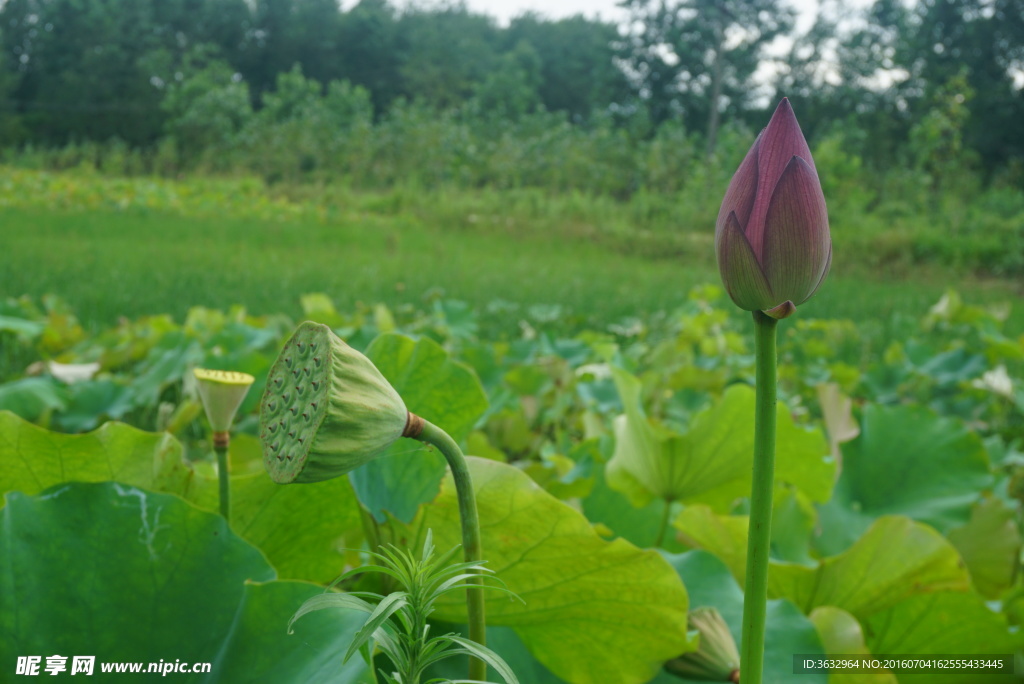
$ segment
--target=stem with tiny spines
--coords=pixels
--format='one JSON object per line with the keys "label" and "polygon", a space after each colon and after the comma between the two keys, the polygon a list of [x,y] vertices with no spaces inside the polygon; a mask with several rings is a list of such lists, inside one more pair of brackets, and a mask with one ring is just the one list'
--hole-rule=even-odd
{"label": "stem with tiny spines", "polygon": [[[451,470],[456,488],[461,522],[464,557],[466,561],[478,563],[482,561],[482,547],[475,495],[465,456],[455,441],[440,428],[426,420],[422,420],[422,428],[416,435],[407,430],[406,435],[434,446],[445,456]],[[486,646],[486,629],[483,579],[478,575],[467,580],[467,602],[469,638],[482,646]],[[485,681],[487,674],[487,664],[474,656],[469,658],[469,680]]]}
{"label": "stem with tiny spines", "polygon": [[742,640],[741,669],[743,684],[761,684],[763,667],[770,537],[771,533],[776,427],[776,409],[777,395],[776,372],[777,359],[776,344],[777,320],[756,310],[753,314],[755,326],[756,391],[753,477],[750,510]]}

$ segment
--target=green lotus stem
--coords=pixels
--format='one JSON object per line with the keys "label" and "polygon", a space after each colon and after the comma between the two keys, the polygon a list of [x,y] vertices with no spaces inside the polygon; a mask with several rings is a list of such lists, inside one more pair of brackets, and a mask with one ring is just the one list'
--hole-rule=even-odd
{"label": "green lotus stem", "polygon": [[656,547],[661,547],[664,541],[669,525],[672,502],[670,499],[664,499],[665,508],[661,520],[658,533],[654,545]]}
{"label": "green lotus stem", "polygon": [[753,477],[750,509],[742,639],[741,676],[743,684],[762,684],[769,556],[771,530],[776,428],[776,340],[777,320],[759,311],[755,311],[756,397]]}
{"label": "green lotus stem", "polygon": [[[477,507],[470,474],[465,457],[458,445],[445,431],[428,421],[411,413],[405,435],[434,446],[444,455],[452,472],[460,511],[464,557],[466,561],[478,563],[482,561],[482,548]],[[469,638],[481,645],[486,645],[486,627],[483,578],[478,576],[468,580],[467,599]],[[469,661],[469,680],[486,681],[487,669],[485,661],[471,657]]]}
{"label": "green lotus stem", "polygon": [[221,444],[215,444],[214,449],[217,457],[218,467],[219,495],[220,513],[225,520],[230,523],[230,497],[229,480],[228,457],[228,443]]}

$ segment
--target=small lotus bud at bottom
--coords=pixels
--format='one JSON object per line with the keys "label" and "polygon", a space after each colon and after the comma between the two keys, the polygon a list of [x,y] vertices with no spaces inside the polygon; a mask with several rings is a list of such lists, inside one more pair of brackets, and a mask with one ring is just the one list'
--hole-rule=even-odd
{"label": "small lotus bud at bottom", "polygon": [[739,683],[740,658],[735,641],[727,625],[717,610],[713,608],[702,607],[689,612],[689,623],[700,635],[697,651],[688,652],[665,663],[665,669],[676,675],[693,680],[702,681]]}

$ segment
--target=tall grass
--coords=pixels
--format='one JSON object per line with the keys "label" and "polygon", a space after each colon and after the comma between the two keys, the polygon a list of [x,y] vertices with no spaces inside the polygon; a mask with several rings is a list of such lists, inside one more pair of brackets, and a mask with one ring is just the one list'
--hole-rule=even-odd
{"label": "tall grass", "polygon": [[[52,174],[6,169],[0,173],[1,214],[6,255],[0,270],[0,296],[58,294],[66,299],[87,325],[109,324],[121,316],[169,313],[180,318],[193,305],[225,308],[238,302],[256,313],[286,312],[298,317],[301,294],[325,291],[342,307],[376,303],[423,305],[424,299],[441,296],[463,300],[483,312],[483,323],[497,333],[516,334],[529,306],[545,305],[556,323],[568,328],[581,324],[602,327],[621,319],[674,309],[692,285],[718,281],[712,238],[717,204],[697,197],[638,194],[626,202],[572,193],[553,195],[529,189],[514,191],[400,188],[377,192],[359,192],[339,186],[300,185],[268,191],[260,181],[114,179],[95,174]],[[974,303],[1004,302],[1016,298],[1019,286],[1014,280],[978,275],[977,234],[949,234],[933,241],[957,258],[950,262],[934,251],[907,249],[924,231],[914,222],[886,227],[876,215],[848,210],[832,219],[836,258],[827,286],[801,310],[808,316],[856,319],[876,327],[884,338],[898,337],[951,285]],[[1010,330],[1024,330],[1024,310],[1011,313]]]}

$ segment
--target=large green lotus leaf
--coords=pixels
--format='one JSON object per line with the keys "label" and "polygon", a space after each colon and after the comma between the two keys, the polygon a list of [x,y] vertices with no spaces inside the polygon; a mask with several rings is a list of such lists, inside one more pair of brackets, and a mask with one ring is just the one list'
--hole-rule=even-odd
{"label": "large green lotus leaf", "polygon": [[52,378],[44,377],[28,377],[0,385],[0,411],[10,411],[28,420],[36,420],[47,411],[58,410],[63,410],[67,404],[68,398],[68,392],[66,388]]}
{"label": "large green lotus leaf", "polygon": [[91,380],[76,383],[68,387],[69,402],[55,418],[61,429],[71,432],[83,432],[95,429],[105,418],[118,420],[133,407],[133,398],[131,389],[127,386],[116,383],[110,380]]}
{"label": "large green lotus leaf", "polygon": [[[311,484],[281,485],[273,482],[262,468],[262,451],[255,470],[247,454],[250,440],[235,440],[241,448],[237,458],[233,452],[231,459],[239,461],[240,474],[231,476],[231,526],[234,531],[263,552],[282,578],[307,580],[321,584],[329,583],[343,571],[347,562],[354,560],[354,554],[345,550],[359,548],[364,538],[359,503],[349,482],[343,477]],[[192,503],[206,510],[219,511],[219,483],[212,471],[193,472],[188,489],[179,493]]]}
{"label": "large green lotus leaf", "polygon": [[280,580],[261,584],[246,584],[239,617],[234,624],[234,630],[219,654],[222,675],[210,677],[209,682],[224,682],[261,684],[265,682],[320,682],[335,684],[376,684],[365,662],[358,655],[343,664],[342,657],[368,616],[364,613],[339,609],[317,611],[304,616],[293,625],[293,634],[288,634],[280,622],[283,616],[285,626],[300,605],[324,590],[321,586],[290,580]]}
{"label": "large green lotus leaf", "polygon": [[821,536],[815,544],[823,554],[830,555],[846,549],[879,516],[890,514],[903,515],[928,524],[944,533],[968,521],[972,505],[981,491],[992,486],[988,457],[982,440],[957,420],[938,416],[928,409],[918,406],[882,406],[871,404],[864,408],[860,437],[842,446],[844,462],[832,501],[821,507]]}
{"label": "large green lotus leaf", "polygon": [[841,554],[826,558],[815,569],[793,564],[773,563],[769,575],[770,595],[790,598],[807,613],[819,606],[828,605],[841,608],[861,620],[916,595],[945,591],[967,591],[970,587],[970,578],[955,548],[934,529],[901,516],[887,516],[877,520],[854,545]]}
{"label": "large green lotus leaf", "polygon": [[[889,609],[878,613],[863,621],[869,649],[876,654],[930,655],[935,654],[984,655],[1013,654],[1024,642],[1021,633],[1011,633],[1003,616],[989,609],[982,598],[976,592],[942,592],[916,596]],[[981,675],[976,672],[935,672],[927,675],[905,675],[900,677],[901,681],[922,681],[931,684],[1004,684],[1019,683],[1020,679],[1013,675],[986,674]]]}
{"label": "large green lotus leaf", "polygon": [[[74,435],[54,433],[32,425],[7,412],[0,412],[0,491],[19,491],[30,495],[65,481],[94,482],[117,481],[148,490],[176,494],[207,510],[218,510],[218,482],[209,471],[198,472],[183,460],[181,444],[166,433],[148,433],[113,421],[88,434]],[[363,537],[358,504],[348,482],[341,478],[311,485],[285,486],[274,484],[262,470],[231,476],[232,529],[265,553],[282,577],[326,583],[342,572],[345,559],[339,549],[358,547]]]}
{"label": "large green lotus leaf", "polygon": [[[681,576],[688,590],[692,607],[715,607],[729,626],[734,639],[739,647],[742,636],[743,592],[723,563],[707,552],[696,550],[680,554],[663,554]],[[763,684],[790,684],[793,680],[793,654],[821,655],[825,653],[814,625],[788,600],[770,600],[767,609],[764,670]],[[800,682],[808,684],[827,684],[827,675],[822,673],[800,675]],[[686,679],[673,678],[679,682],[690,682]]]}
{"label": "large green lotus leaf", "polygon": [[323,611],[312,620],[301,620],[293,637],[286,634],[287,621],[302,602],[323,589],[307,583],[274,580],[274,572],[258,550],[237,537],[219,516],[196,508],[175,496],[149,492],[121,483],[64,483],[35,496],[9,492],[0,517],[0,555],[4,560],[4,572],[0,574],[0,666],[11,673],[18,655],[96,655],[96,673],[104,662],[212,662],[211,674],[182,678],[186,682],[368,682],[366,666],[356,660],[343,667],[339,658],[366,616],[342,611]]}
{"label": "large green lotus leaf", "polygon": [[155,406],[163,389],[168,385],[179,381],[191,367],[198,365],[205,358],[201,343],[179,330],[168,333],[149,351],[146,358],[137,366],[135,379],[132,385],[133,395],[138,406]]}
{"label": "large green lotus leaf", "polygon": [[115,480],[146,489],[184,494],[189,491],[194,475],[183,460],[183,451],[180,443],[167,433],[147,433],[120,423],[110,422],[87,434],[73,435],[51,432],[27,422],[10,412],[0,411],[0,492],[17,491],[33,494],[58,483],[69,481],[97,482]]}
{"label": "large green lotus leaf", "polygon": [[[824,559],[813,567],[771,560],[769,571],[769,592],[771,596],[790,599],[808,613],[818,606],[829,605],[842,608],[860,619],[892,606],[914,595],[939,591],[967,591],[971,581],[955,548],[933,529],[900,516],[888,516],[878,519],[858,541],[843,553]],[[677,521],[684,539],[720,558],[731,571],[737,582],[744,583],[746,556],[746,518],[739,516],[717,516],[704,506],[685,509]]]}
{"label": "large green lotus leaf", "polygon": [[[555,674],[574,684],[638,683],[650,680],[665,660],[691,649],[686,627],[687,593],[678,576],[657,552],[641,550],[624,540],[602,541],[584,515],[547,493],[519,469],[499,462],[468,458],[478,504],[484,559],[506,586],[526,602],[511,600],[500,592],[490,592],[487,601],[488,624],[512,627],[536,658]],[[410,548],[419,548],[426,529],[433,529],[435,546],[444,550],[461,542],[458,505],[451,476],[444,479],[440,496],[423,510],[412,530],[401,530]],[[454,622],[466,621],[464,597],[452,595],[438,605],[437,618]]]}
{"label": "large green lotus leaf", "polygon": [[[313,484],[277,485],[263,472],[231,478],[231,524],[233,529],[265,554],[282,578],[302,579],[324,584],[341,574],[348,559],[345,550],[359,548],[364,539],[359,504],[349,482],[344,477]],[[197,498],[196,504],[208,510],[217,509],[216,482],[210,479],[204,481],[206,496]]]}
{"label": "large green lotus leaf", "polygon": [[[397,391],[410,411],[441,427],[456,441],[463,440],[488,407],[487,396],[473,370],[464,364],[452,360],[444,349],[430,339],[422,338],[416,341],[398,334],[388,334],[377,337],[365,353]],[[399,440],[385,455],[350,473],[349,477],[360,500],[379,522],[385,521],[387,512],[403,522],[409,522],[415,517],[418,506],[436,498],[445,470],[445,459],[435,451],[413,440]]]}
{"label": "large green lotus leaf", "polygon": [[46,327],[45,323],[26,319],[16,316],[0,314],[0,332],[13,332],[24,341],[29,341],[41,335]]}
{"label": "large green lotus leaf", "polygon": [[773,512],[770,549],[771,557],[776,559],[810,566],[816,564],[811,555],[811,537],[817,522],[817,512],[813,504],[797,489],[790,487],[776,487],[773,500]]}
{"label": "large green lotus leaf", "polygon": [[[857,619],[847,612],[832,606],[822,606],[815,609],[809,616],[816,628],[826,651],[829,656],[873,656],[866,645],[863,629]],[[870,673],[832,673],[829,678],[830,684],[898,684],[896,677],[890,672]]]}
{"label": "large green lotus leaf", "polygon": [[[679,539],[689,547],[709,550],[725,562],[738,580],[744,576],[749,520],[747,516],[732,516],[716,514],[710,507],[702,504],[686,506],[673,522],[673,527],[677,530]],[[809,543],[813,520],[813,508],[805,501],[800,501],[798,491],[777,487],[774,497],[770,552],[771,560],[792,562],[813,568],[817,563],[803,552]],[[808,514],[807,507],[812,509]]]}
{"label": "large green lotus leaf", "polygon": [[974,507],[970,520],[966,525],[950,530],[946,536],[960,553],[970,572],[973,584],[980,594],[989,599],[996,599],[1013,584],[1018,571],[1021,548],[1021,538],[1015,519],[1015,512],[994,495],[984,499]]}
{"label": "large green lotus leaf", "polygon": [[857,437],[860,433],[860,428],[853,417],[852,410],[853,403],[851,398],[843,395],[838,384],[829,382],[819,384],[817,388],[817,395],[830,445],[831,452],[836,459],[841,462],[841,450],[840,445]]}
{"label": "large green lotus leaf", "polygon": [[670,551],[681,551],[685,548],[680,545],[672,528],[667,529],[662,538],[661,545],[656,543],[661,533],[666,507],[671,505],[662,500],[655,500],[640,508],[635,507],[625,495],[610,488],[606,482],[603,468],[599,463],[593,469],[594,484],[591,492],[582,502],[583,512],[592,523],[604,525],[613,533],[642,548],[660,547]]}
{"label": "large green lotus leaf", "polygon": [[[690,503],[707,503],[718,511],[727,511],[735,500],[750,495],[755,391],[746,385],[732,385],[715,404],[695,416],[686,434],[678,434],[652,423],[644,414],[640,399],[641,385],[637,378],[617,368],[612,369],[626,413],[615,420],[616,448],[608,467],[607,480],[612,487],[627,494],[637,507],[645,506],[653,498]],[[825,502],[831,494],[835,465],[827,443],[819,430],[808,431],[795,425],[788,410],[780,404],[777,416],[777,444],[776,479],[794,485],[813,501]]]}
{"label": "large green lotus leaf", "polygon": [[745,572],[749,520],[747,516],[717,515],[708,505],[688,505],[673,522],[674,528],[678,531],[679,537],[687,546],[697,549],[703,549],[712,553],[728,567],[737,581],[742,582]]}
{"label": "large green lotus leaf", "polygon": [[671,436],[671,432],[653,424],[647,419],[641,403],[642,382],[638,378],[617,367],[612,367],[612,374],[626,413],[617,417],[614,422],[615,451],[606,471],[606,480],[611,487],[627,495],[635,507],[644,508],[657,498],[670,499],[675,484],[666,480],[667,461],[664,444]]}

